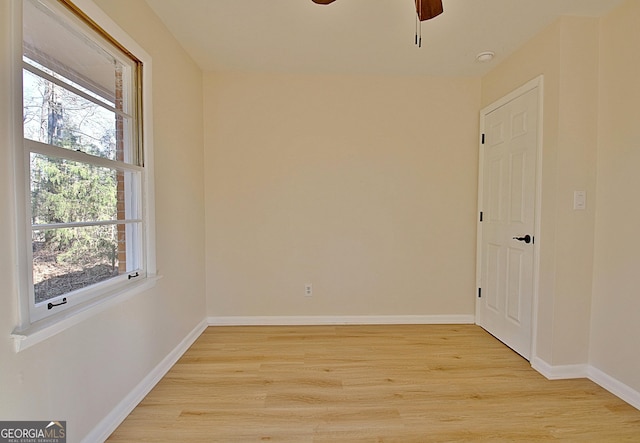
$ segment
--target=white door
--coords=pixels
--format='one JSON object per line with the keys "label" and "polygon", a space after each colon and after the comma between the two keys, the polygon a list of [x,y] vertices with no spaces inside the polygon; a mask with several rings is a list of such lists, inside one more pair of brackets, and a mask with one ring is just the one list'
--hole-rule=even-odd
{"label": "white door", "polygon": [[478,265],[479,285],[476,311],[477,323],[528,360],[531,354],[534,277],[534,243],[536,194],[536,171],[538,140],[538,88],[536,87],[483,111],[483,142],[480,154],[481,161],[479,203],[480,208]]}

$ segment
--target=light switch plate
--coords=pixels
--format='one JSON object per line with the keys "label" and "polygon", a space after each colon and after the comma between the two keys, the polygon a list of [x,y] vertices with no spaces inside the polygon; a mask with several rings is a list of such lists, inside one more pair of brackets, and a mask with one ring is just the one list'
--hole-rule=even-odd
{"label": "light switch plate", "polygon": [[573,208],[575,210],[585,210],[586,208],[586,191],[574,191],[574,195]]}

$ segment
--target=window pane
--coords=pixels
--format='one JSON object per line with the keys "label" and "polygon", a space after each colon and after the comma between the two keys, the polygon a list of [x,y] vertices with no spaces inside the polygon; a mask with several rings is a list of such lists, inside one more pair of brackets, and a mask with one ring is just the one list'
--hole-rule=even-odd
{"label": "window pane", "polygon": [[35,302],[38,303],[63,294],[118,276],[122,272],[126,272],[126,267],[122,271],[119,260],[127,256],[119,253],[126,250],[125,236],[122,236],[120,245],[118,235],[118,226],[114,225],[78,227],[33,232],[33,277],[35,297]]}
{"label": "window pane", "polygon": [[[97,104],[85,99],[62,87],[35,75],[27,70],[23,70],[23,108],[24,136],[28,139],[113,160],[124,160],[122,148],[116,140],[116,128],[123,128],[121,117]],[[123,134],[118,134],[118,139],[122,140]]]}
{"label": "window pane", "polygon": [[[123,187],[122,192],[118,193],[118,184],[124,186],[123,178],[124,174],[115,170],[31,153],[31,190],[32,224],[72,223],[77,222],[124,220],[126,214],[118,211],[119,206],[125,206],[126,194]],[[120,205],[117,198],[121,199]]]}

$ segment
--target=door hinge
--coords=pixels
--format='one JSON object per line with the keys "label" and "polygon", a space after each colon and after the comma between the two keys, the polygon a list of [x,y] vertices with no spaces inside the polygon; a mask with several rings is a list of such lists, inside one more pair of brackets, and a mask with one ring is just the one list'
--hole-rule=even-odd
{"label": "door hinge", "polygon": [[482,297],[481,292],[481,288],[478,288],[478,298],[481,298]]}
{"label": "door hinge", "polygon": [[485,135],[484,132],[481,136],[481,144],[485,144]]}
{"label": "door hinge", "polygon": [[483,211],[480,211],[480,216],[479,221],[482,222],[483,222]]}

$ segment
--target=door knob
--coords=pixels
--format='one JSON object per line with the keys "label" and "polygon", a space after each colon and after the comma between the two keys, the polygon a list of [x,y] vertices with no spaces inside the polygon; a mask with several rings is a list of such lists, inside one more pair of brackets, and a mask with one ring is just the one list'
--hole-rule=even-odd
{"label": "door knob", "polygon": [[531,242],[532,238],[528,233],[527,235],[526,235],[522,237],[514,237],[512,238],[519,241],[523,241],[528,244]]}

